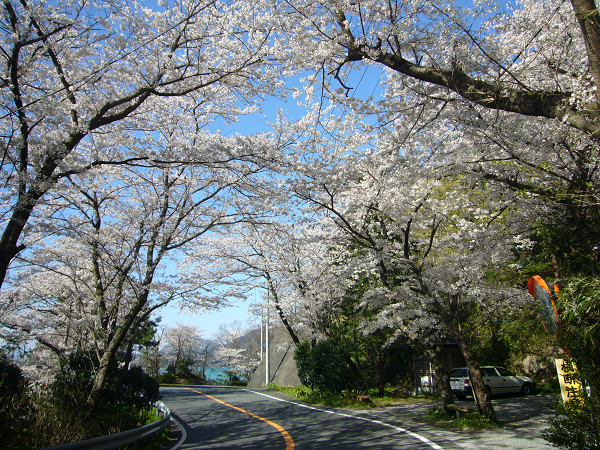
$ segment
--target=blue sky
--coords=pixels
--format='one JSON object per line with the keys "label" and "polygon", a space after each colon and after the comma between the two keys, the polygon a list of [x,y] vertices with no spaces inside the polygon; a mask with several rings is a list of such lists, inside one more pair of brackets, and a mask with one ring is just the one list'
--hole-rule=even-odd
{"label": "blue sky", "polygon": [[[180,312],[178,307],[164,307],[156,314],[162,318],[160,325],[171,327],[181,324],[198,327],[203,338],[208,339],[213,338],[220,325],[238,321],[247,327],[252,320],[258,325],[258,318],[252,316],[249,310],[250,304],[261,300],[260,293],[255,292],[247,301],[235,300],[232,306],[213,311],[194,313],[187,311]],[[306,110],[296,104],[300,99],[295,99],[290,96],[287,101],[282,99],[270,99],[262,102],[260,112],[240,118],[238,122],[227,124],[218,121],[212,126],[214,132],[218,130],[226,136],[238,135],[248,135],[270,131],[268,123],[275,123],[278,110],[284,110],[289,120],[302,118]],[[348,96],[365,98],[381,92],[380,82],[381,70],[371,66],[366,69],[364,65],[356,68],[351,72],[350,80],[345,80],[347,85],[353,87]],[[300,87],[299,77],[294,77],[291,82],[291,86]]]}

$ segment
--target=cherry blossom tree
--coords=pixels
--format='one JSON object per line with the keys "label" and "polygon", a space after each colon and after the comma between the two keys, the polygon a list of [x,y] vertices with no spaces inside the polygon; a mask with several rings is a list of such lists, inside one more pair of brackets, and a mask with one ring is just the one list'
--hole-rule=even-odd
{"label": "cherry blossom tree", "polygon": [[241,110],[235,103],[262,91],[274,92],[281,80],[271,77],[270,62],[278,50],[275,45],[267,45],[266,40],[269,35],[268,10],[257,3],[204,1],[160,2],[152,7],[128,1],[99,4],[73,0],[60,2],[24,1],[4,1],[0,20],[2,77],[0,82],[2,101],[1,127],[2,133],[2,197],[0,251],[0,287],[4,281],[10,264],[30,243],[25,230],[47,218],[35,216],[36,208],[57,183],[69,176],[99,165],[153,160],[155,156],[151,147],[142,147],[141,153],[132,150],[139,143],[137,132],[155,129],[182,111],[177,101],[185,96],[199,117],[204,116],[232,118]]}
{"label": "cherry blossom tree", "polygon": [[426,84],[435,89],[429,91],[431,100],[453,102],[459,98],[483,107],[525,115],[557,119],[593,137],[600,137],[597,111],[600,92],[595,88],[600,81],[600,23],[597,7],[593,0],[574,0],[570,2],[552,2],[524,1],[511,8],[500,2],[475,2],[471,8],[452,3],[441,4],[434,1],[393,3],[341,1],[336,3],[295,1],[286,13],[295,15],[297,25],[289,31],[312,52],[314,63],[320,60],[343,85],[344,66],[359,61],[381,65],[400,76],[393,80],[418,94],[426,94]]}
{"label": "cherry blossom tree", "polygon": [[[502,2],[475,2],[471,8],[456,3],[410,2],[381,4],[377,2],[338,2],[334,4],[297,1],[285,12],[298,18],[288,31],[301,46],[294,47],[299,55],[302,48],[316,75],[305,79],[306,85],[301,94],[316,105],[312,114],[321,114],[331,104],[351,105],[364,124],[365,133],[380,132],[388,136],[390,148],[421,146],[425,158],[435,154],[454,164],[458,172],[470,171],[514,191],[525,192],[554,206],[552,214],[542,218],[552,226],[566,222],[580,241],[577,251],[588,255],[591,273],[599,273],[598,196],[598,101],[600,26],[596,1],[549,2],[523,1],[509,8]],[[358,94],[362,76],[352,76],[359,71],[368,76],[376,67],[380,70],[371,96]],[[538,218],[548,210],[541,208]]]}
{"label": "cherry blossom tree", "polygon": [[162,343],[166,332],[163,328],[158,327],[153,330],[154,332],[150,342],[146,345],[142,346],[139,353],[134,360],[134,363],[139,365],[143,368],[145,372],[149,374],[156,379],[158,379],[162,365],[163,359],[160,349]]}
{"label": "cherry blossom tree", "polygon": [[[211,308],[223,301],[226,296],[211,287],[220,276],[197,267],[193,272],[185,263],[185,250],[218,227],[227,227],[244,220],[255,220],[263,214],[259,203],[247,201],[262,183],[250,180],[261,168],[260,137],[255,142],[251,153],[242,138],[209,140],[205,135],[203,164],[154,167],[113,166],[110,171],[105,167],[97,168],[79,176],[71,175],[69,189],[56,190],[51,207],[59,211],[53,229],[54,238],[41,240],[19,259],[25,265],[18,272],[18,282],[2,292],[7,304],[14,305],[14,312],[3,319],[3,326],[21,330],[59,355],[77,348],[93,349],[98,359],[99,367],[88,403],[92,408],[98,401],[107,371],[129,334],[161,307],[171,302],[178,302],[181,307]],[[195,147],[199,158],[202,148]]]}
{"label": "cherry blossom tree", "polygon": [[[334,129],[323,126],[324,130],[303,149],[302,158],[321,162],[309,165],[290,160],[298,169],[288,188],[307,205],[308,213],[324,215],[322,243],[343,265],[347,275],[337,279],[342,291],[363,280],[375,280],[364,293],[360,306],[365,312],[364,328],[367,332],[389,327],[408,337],[422,348],[430,347],[443,336],[451,336],[456,340],[473,374],[474,385],[483,413],[491,419],[496,418],[477,365],[461,328],[473,307],[480,308],[491,316],[526,299],[524,291],[503,289],[486,280],[486,272],[512,259],[511,249],[528,243],[519,233],[528,231],[529,209],[521,206],[532,206],[510,191],[496,190],[468,172],[462,174],[444,158],[425,157],[428,150],[413,140],[414,148],[396,149],[384,132],[374,145],[381,144],[381,149],[370,149],[359,140],[358,148],[345,145],[331,149],[327,148],[327,140],[323,140],[323,148],[306,155],[323,134],[338,136]],[[340,136],[339,142],[352,142],[352,136]],[[320,124],[330,124],[321,115]]]}
{"label": "cherry blossom tree", "polygon": [[[186,325],[177,324],[177,326],[167,328],[165,336],[168,347],[166,350],[171,364],[177,369],[179,364],[184,361],[192,365],[197,363],[202,364],[203,353],[205,349],[201,337],[198,327]],[[201,374],[204,375],[204,370]]]}
{"label": "cherry blossom tree", "polygon": [[237,274],[235,281],[266,290],[260,303],[254,307],[261,310],[261,315],[268,314],[285,327],[292,341],[296,343],[328,328],[335,311],[335,304],[341,297],[338,283],[332,282],[343,268],[336,272],[336,265],[327,257],[327,249],[323,247],[319,230],[313,224],[299,225],[290,223],[289,219],[281,218],[282,220],[248,224],[243,223],[231,230],[228,239],[219,239],[221,246],[214,246],[223,262]]}
{"label": "cherry blossom tree", "polygon": [[[460,325],[474,306],[494,315],[498,306],[513,305],[519,293],[490,284],[485,271],[510,260],[512,250],[525,245],[534,225],[569,224],[590,261],[590,273],[600,273],[599,146],[600,21],[594,0],[525,0],[511,8],[485,1],[466,7],[434,1],[378,2],[373,0],[324,2],[296,0],[285,3],[197,0],[148,6],[118,1],[103,6],[78,1],[29,3],[25,0],[3,2],[2,33],[2,187],[0,252],[1,324],[38,341],[43,351],[58,355],[73,348],[92,346],[101,364],[89,404],[97,402],[104,371],[130,332],[163,305],[173,301],[201,309],[245,295],[251,285],[266,284],[275,309],[293,338],[302,329],[324,334],[346,292],[362,279],[370,281],[359,306],[370,318],[362,323],[366,333],[389,326],[428,349],[436,338],[453,335],[472,370],[486,416],[495,417]],[[301,72],[307,77],[292,91],[308,113],[297,122],[280,113],[269,136],[224,138],[206,130],[257,108],[254,100],[279,91],[285,76]],[[378,70],[379,83],[358,94],[356,70]]]}
{"label": "cherry blossom tree", "polygon": [[237,321],[226,324],[221,324],[215,338],[217,345],[212,356],[214,364],[224,368],[229,378],[229,383],[232,384],[234,376],[241,376],[247,379],[258,365],[260,356],[259,331],[255,328],[244,327],[242,323]]}

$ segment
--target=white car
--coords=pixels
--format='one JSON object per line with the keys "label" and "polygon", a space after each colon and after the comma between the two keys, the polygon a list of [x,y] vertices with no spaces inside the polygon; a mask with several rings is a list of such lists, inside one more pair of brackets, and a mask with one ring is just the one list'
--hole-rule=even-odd
{"label": "white car", "polygon": [[[520,393],[524,395],[530,395],[534,393],[535,389],[535,382],[530,378],[523,376],[517,376],[503,367],[489,366],[485,366],[480,368],[482,372],[484,383],[488,392],[492,395],[498,395],[512,393]],[[458,399],[463,399],[468,395],[472,395],[471,382],[469,371],[467,368],[454,368],[450,374],[450,382],[453,393]]]}

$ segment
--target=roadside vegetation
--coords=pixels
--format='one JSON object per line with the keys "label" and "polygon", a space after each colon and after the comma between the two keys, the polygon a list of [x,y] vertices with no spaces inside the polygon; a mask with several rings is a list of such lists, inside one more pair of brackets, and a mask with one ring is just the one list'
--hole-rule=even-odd
{"label": "roadside vegetation", "polygon": [[585,278],[570,281],[559,296],[558,307],[561,312],[561,322],[559,339],[567,355],[565,359],[577,368],[575,376],[581,388],[570,393],[572,398],[568,403],[558,403],[556,409],[557,414],[550,420],[550,428],[543,434],[549,442],[558,447],[572,449],[600,449],[600,282],[599,278]]}
{"label": "roadside vegetation", "polygon": [[[383,397],[379,395],[379,389],[373,389],[364,394],[343,391],[337,394],[319,392],[303,385],[297,386],[281,386],[271,383],[265,387],[269,390],[283,392],[303,402],[310,404],[339,408],[359,409],[378,408],[412,405],[421,403],[428,404],[439,404],[440,395],[412,395],[409,387],[411,383],[409,379],[404,386],[386,387]],[[490,421],[480,415],[477,411],[468,410],[449,412],[437,405],[432,407],[428,413],[415,419],[426,423],[457,431],[492,429],[500,427],[499,423]]]}
{"label": "roadside vegetation", "polygon": [[482,416],[477,411],[464,412],[456,414],[450,414],[442,408],[434,407],[428,414],[419,418],[423,422],[455,431],[480,430],[494,429],[501,427],[501,423],[493,422]]}
{"label": "roadside vegetation", "polygon": [[84,353],[76,353],[63,362],[57,375],[46,390],[40,391],[32,382],[26,378],[18,367],[4,357],[0,358],[0,434],[4,448],[17,449],[26,449],[47,447],[125,431],[156,421],[160,418],[154,406],[159,397],[158,382],[138,368],[127,370],[113,366],[109,372],[102,402],[93,411],[86,407],[86,399],[93,379],[94,359]]}
{"label": "roadside vegetation", "polygon": [[425,402],[429,402],[439,399],[439,396],[431,395],[413,395],[406,389],[406,385],[394,387],[387,387],[383,396],[379,396],[378,389],[373,389],[364,393],[360,393],[356,391],[343,391],[338,393],[324,392],[318,390],[314,390],[304,385],[296,386],[281,386],[274,383],[269,383],[266,388],[269,390],[282,392],[306,403],[333,407],[346,408],[375,408],[395,406]]}

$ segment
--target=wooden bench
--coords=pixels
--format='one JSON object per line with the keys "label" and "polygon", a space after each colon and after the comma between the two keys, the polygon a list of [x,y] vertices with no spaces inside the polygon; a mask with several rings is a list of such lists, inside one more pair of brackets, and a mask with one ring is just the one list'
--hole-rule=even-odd
{"label": "wooden bench", "polygon": [[447,410],[456,412],[456,418],[460,420],[460,415],[461,413],[465,414],[466,413],[473,412],[474,410],[470,408],[462,406],[459,406],[455,404],[450,404],[446,406]]}

